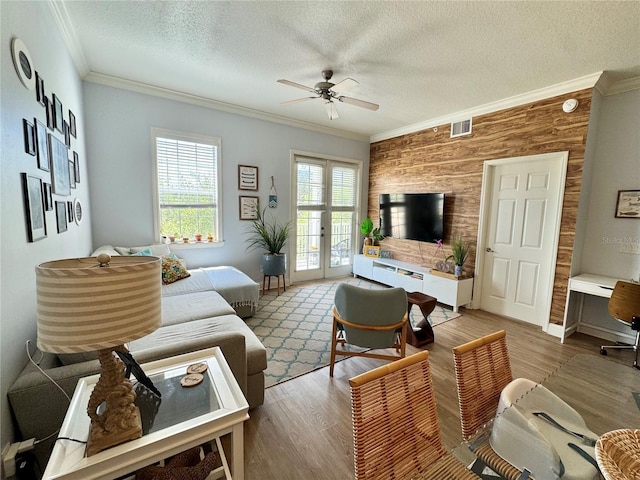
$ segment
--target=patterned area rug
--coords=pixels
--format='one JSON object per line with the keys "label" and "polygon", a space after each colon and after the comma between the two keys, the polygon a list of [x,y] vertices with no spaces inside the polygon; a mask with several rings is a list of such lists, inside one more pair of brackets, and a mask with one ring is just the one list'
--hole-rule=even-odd
{"label": "patterned area rug", "polygon": [[[332,312],[335,289],[338,283],[343,282],[370,289],[380,289],[385,287],[362,279],[349,277],[333,282],[293,285],[279,295],[273,290],[261,297],[257,313],[246,321],[267,349],[268,368],[265,372],[266,387],[271,386],[328,365],[330,358],[330,343],[332,327]],[[460,316],[448,309],[437,306],[429,317],[430,325],[435,326]],[[418,307],[414,307],[409,318],[414,325],[423,318]]]}

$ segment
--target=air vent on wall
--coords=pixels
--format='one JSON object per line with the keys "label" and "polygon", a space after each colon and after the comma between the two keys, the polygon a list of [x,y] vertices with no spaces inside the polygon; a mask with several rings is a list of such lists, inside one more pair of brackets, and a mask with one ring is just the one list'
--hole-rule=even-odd
{"label": "air vent on wall", "polygon": [[468,119],[460,121],[451,123],[451,138],[470,134],[472,125],[472,119]]}

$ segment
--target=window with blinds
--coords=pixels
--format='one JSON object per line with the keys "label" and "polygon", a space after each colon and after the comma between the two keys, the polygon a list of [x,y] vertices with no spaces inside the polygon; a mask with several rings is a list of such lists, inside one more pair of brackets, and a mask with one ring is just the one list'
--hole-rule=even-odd
{"label": "window with blinds", "polygon": [[220,139],[209,137],[197,137],[197,141],[190,137],[154,131],[156,158],[157,186],[159,213],[158,224],[161,235],[194,239],[196,234],[201,234],[205,240],[209,237],[216,241],[221,241],[220,228],[221,221],[220,216],[221,208],[219,198],[219,181],[218,176],[220,157]]}

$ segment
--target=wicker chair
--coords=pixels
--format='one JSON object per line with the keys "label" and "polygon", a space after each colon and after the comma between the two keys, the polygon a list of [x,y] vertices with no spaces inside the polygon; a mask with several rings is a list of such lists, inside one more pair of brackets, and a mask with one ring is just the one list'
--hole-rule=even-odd
{"label": "wicker chair", "polygon": [[636,480],[640,479],[640,430],[626,429],[621,429],[608,432],[602,435],[596,443],[595,452],[597,461],[602,473],[606,480]]}
{"label": "wicker chair", "polygon": [[[506,332],[502,330],[454,348],[453,351],[463,440],[468,441],[487,423],[491,421],[496,414],[501,392],[505,386],[513,380],[506,342]],[[498,456],[489,443],[489,436],[479,438],[472,446],[477,459],[471,469],[480,475],[486,465],[507,480],[516,480],[521,478],[522,472]]]}
{"label": "wicker chair", "polygon": [[442,445],[434,393],[427,351],[423,351],[350,379],[354,443],[355,479],[381,479],[388,480],[409,479],[450,480],[479,478],[468,470],[451,455]]}
{"label": "wicker chair", "polygon": [[[405,357],[408,319],[407,306],[407,296],[404,288],[390,288],[379,290],[371,290],[343,283],[337,286],[334,299],[335,305],[333,309],[333,325],[329,374],[333,376],[336,355],[359,356],[393,361]],[[345,344],[361,347],[373,350],[391,348],[395,348],[397,355],[344,349]],[[342,348],[337,348],[339,343]]]}
{"label": "wicker chair", "polygon": [[640,368],[638,357],[640,350],[640,284],[618,281],[615,286],[608,303],[608,313],[618,321],[629,326],[634,331],[635,341],[633,345],[618,344],[601,346],[600,353],[606,355],[608,349],[632,349],[635,353],[633,367]]}

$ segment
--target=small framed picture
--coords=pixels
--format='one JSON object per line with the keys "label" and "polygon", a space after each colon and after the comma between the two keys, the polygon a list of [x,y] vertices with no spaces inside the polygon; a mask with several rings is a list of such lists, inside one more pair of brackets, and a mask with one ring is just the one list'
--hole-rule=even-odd
{"label": "small framed picture", "polygon": [[69,160],[69,182],[71,190],[76,188],[75,173],[75,167],[74,162],[73,160]]}
{"label": "small framed picture", "polygon": [[238,165],[238,188],[241,190],[249,190],[258,191],[258,167],[252,166],[242,165]]}
{"label": "small framed picture", "polygon": [[392,259],[392,252],[389,250],[380,250],[380,258]]}
{"label": "small framed picture", "polygon": [[37,155],[37,160],[38,168],[44,171],[50,171],[48,138],[47,135],[47,127],[37,119],[34,119],[35,123],[35,139]]}
{"label": "small framed picture", "polygon": [[24,118],[23,120],[24,144],[25,152],[31,155],[36,155],[35,136],[34,125]]}
{"label": "small framed picture", "polygon": [[68,201],[66,202],[67,206],[67,215],[68,223],[73,223],[74,221],[74,205],[73,201]]}
{"label": "small framed picture", "polygon": [[56,201],[55,204],[56,215],[57,225],[57,232],[60,233],[67,231],[67,205],[65,201]]}
{"label": "small framed picture", "polygon": [[74,137],[75,138],[77,138],[76,120],[75,116],[71,110],[69,110],[69,127],[70,135]]}
{"label": "small framed picture", "polygon": [[63,121],[63,132],[66,146],[69,147],[71,146],[71,137],[70,133],[69,124],[65,121]]}
{"label": "small framed picture", "polygon": [[70,195],[70,178],[68,152],[66,145],[53,135],[48,133],[50,154],[50,160],[52,176],[53,193],[57,195]]}
{"label": "small framed picture", "polygon": [[259,197],[255,196],[239,196],[239,216],[240,220],[254,220],[258,218],[259,206]]}
{"label": "small framed picture", "polygon": [[58,96],[54,92],[53,97],[53,111],[54,123],[55,129],[64,134],[64,126],[63,109],[63,105],[61,101]]}
{"label": "small framed picture", "polygon": [[80,183],[80,173],[79,158],[78,153],[74,151],[73,154],[73,160],[75,172],[75,184]]}
{"label": "small framed picture", "polygon": [[45,211],[52,211],[53,209],[52,188],[50,183],[43,183],[43,189],[44,205]]}
{"label": "small framed picture", "polygon": [[81,203],[79,199],[75,198],[73,202],[73,206],[74,220],[76,224],[76,225],[80,225],[83,217],[83,211]]}
{"label": "small framed picture", "polygon": [[365,247],[364,254],[367,257],[372,257],[376,258],[380,257],[380,247],[378,246],[374,246],[370,245]]}
{"label": "small framed picture", "polygon": [[35,89],[36,91],[36,98],[39,104],[46,107],[46,99],[45,94],[44,81],[38,72],[36,71]]}
{"label": "small framed picture", "polygon": [[635,190],[622,190],[618,191],[615,216],[617,218],[640,218],[640,189]]}
{"label": "small framed picture", "polygon": [[28,240],[30,242],[34,242],[47,236],[45,219],[42,180],[39,178],[26,173],[22,173],[23,193]]}
{"label": "small framed picture", "polygon": [[55,115],[53,106],[53,102],[47,97],[45,95],[45,104],[47,123],[47,127],[48,129],[53,131],[55,128]]}

